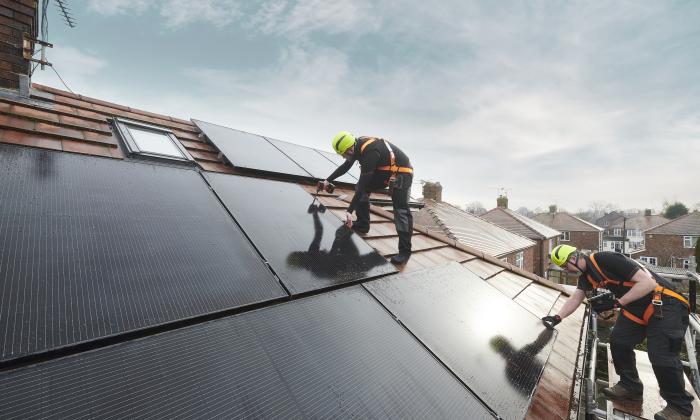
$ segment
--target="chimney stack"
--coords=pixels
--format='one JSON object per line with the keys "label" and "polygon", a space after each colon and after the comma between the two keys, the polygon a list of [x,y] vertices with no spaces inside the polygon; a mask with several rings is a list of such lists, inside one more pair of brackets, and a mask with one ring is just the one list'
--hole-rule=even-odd
{"label": "chimney stack", "polygon": [[431,182],[427,181],[423,183],[423,199],[429,199],[433,200],[437,202],[442,202],[442,185],[438,182]]}
{"label": "chimney stack", "polygon": [[34,43],[30,41],[25,44],[25,38],[36,39],[38,34],[37,28],[38,16],[37,8],[38,0],[5,0],[0,7],[0,88],[19,90],[28,90],[31,64],[24,56],[25,45],[30,52],[34,52]]}
{"label": "chimney stack", "polygon": [[508,207],[508,197],[505,195],[499,195],[499,196],[497,199],[497,207],[507,209]]}
{"label": "chimney stack", "polygon": [[555,204],[553,204],[549,206],[549,212],[552,213],[552,214],[557,212],[557,205]]}
{"label": "chimney stack", "polygon": [[644,216],[649,216],[653,215],[650,213],[652,212],[651,209],[645,209],[644,214]]}

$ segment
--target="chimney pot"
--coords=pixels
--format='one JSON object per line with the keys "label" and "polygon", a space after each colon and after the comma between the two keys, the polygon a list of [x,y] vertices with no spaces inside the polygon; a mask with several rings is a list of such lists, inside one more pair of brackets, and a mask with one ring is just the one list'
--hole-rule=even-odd
{"label": "chimney pot", "polygon": [[433,182],[427,181],[423,183],[423,199],[429,199],[433,200],[437,202],[442,202],[442,185],[438,182]]}
{"label": "chimney pot", "polygon": [[557,205],[555,204],[553,204],[549,206],[549,212],[552,213],[556,213],[557,211]]}

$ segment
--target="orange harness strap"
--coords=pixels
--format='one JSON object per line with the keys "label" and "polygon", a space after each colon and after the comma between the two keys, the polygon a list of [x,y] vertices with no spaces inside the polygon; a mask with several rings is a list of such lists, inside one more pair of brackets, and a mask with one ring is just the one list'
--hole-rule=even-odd
{"label": "orange harness strap", "polygon": [[[652,299],[652,303],[649,304],[645,310],[642,318],[638,317],[626,310],[622,308],[622,314],[629,319],[636,323],[644,326],[648,325],[649,320],[653,314],[655,305],[662,305],[661,296],[663,294],[676,298],[685,304],[689,308],[689,303],[683,296],[671,290],[669,290],[657,284]],[[590,275],[586,275],[588,279],[597,289],[600,285],[604,286],[609,283],[617,285],[621,284],[626,287],[633,287],[635,283],[630,281],[624,282],[609,279],[599,267],[594,257],[594,254],[591,254],[590,259],[597,270],[604,279],[602,283],[596,283]],[[643,269],[650,275],[651,275],[646,268]]]}
{"label": "orange harness strap", "polygon": [[[394,173],[413,173],[413,169],[409,167],[400,167],[395,164],[395,156],[393,152],[387,144],[390,152],[390,166],[385,166],[377,167],[376,170],[381,171],[386,171]],[[378,139],[374,138],[370,138],[362,144],[361,149],[361,154],[364,153],[365,148]]]}

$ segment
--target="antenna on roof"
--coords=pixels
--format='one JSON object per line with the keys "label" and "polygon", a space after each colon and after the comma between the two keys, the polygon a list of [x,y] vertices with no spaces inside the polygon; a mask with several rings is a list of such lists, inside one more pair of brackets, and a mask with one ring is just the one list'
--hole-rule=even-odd
{"label": "antenna on roof", "polygon": [[68,5],[68,0],[55,0],[57,10],[62,16],[65,22],[70,28],[74,28],[76,25],[75,19],[73,18],[72,14]]}

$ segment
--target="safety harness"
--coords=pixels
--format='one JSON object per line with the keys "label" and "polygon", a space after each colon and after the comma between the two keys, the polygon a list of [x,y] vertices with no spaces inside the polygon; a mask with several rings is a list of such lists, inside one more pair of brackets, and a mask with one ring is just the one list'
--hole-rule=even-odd
{"label": "safety harness", "polygon": [[[622,314],[629,319],[638,324],[645,326],[647,325],[654,312],[654,306],[663,306],[662,295],[670,296],[679,300],[687,306],[690,312],[690,307],[688,301],[682,295],[657,284],[653,291],[652,300],[645,310],[642,319],[622,308]],[[599,282],[593,279],[591,275],[587,273],[587,279],[594,288],[604,287],[608,284],[619,285],[630,288],[634,286],[635,282],[627,281],[619,281],[608,278],[600,268],[595,260],[594,253],[589,257],[596,271],[603,280]],[[643,270],[653,278],[653,277],[647,268],[640,265]]]}
{"label": "safety harness", "polygon": [[[384,143],[389,151],[390,157],[390,165],[377,167],[376,170],[380,171],[391,172],[392,179],[398,173],[413,173],[413,169],[409,167],[405,167],[397,166],[396,163],[395,155],[389,143],[385,140],[381,139]],[[363,143],[360,149],[361,156],[364,152],[365,148],[377,140],[379,140],[375,138],[370,138]]]}

